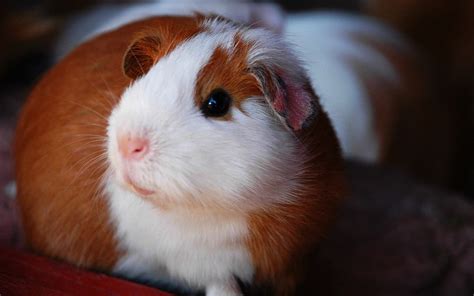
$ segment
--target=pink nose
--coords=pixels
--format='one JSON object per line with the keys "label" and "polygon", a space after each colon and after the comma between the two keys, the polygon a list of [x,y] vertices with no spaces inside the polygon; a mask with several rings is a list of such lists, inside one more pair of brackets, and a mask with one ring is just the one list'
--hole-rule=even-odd
{"label": "pink nose", "polygon": [[127,136],[119,137],[118,143],[119,149],[120,154],[126,159],[135,160],[139,160],[143,158],[147,154],[149,150],[149,140],[145,138],[141,137]]}

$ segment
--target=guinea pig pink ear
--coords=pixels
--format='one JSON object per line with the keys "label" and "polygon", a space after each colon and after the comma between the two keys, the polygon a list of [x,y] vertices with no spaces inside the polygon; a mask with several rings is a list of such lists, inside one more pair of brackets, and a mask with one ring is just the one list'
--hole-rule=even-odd
{"label": "guinea pig pink ear", "polygon": [[161,44],[160,39],[156,36],[147,36],[138,39],[129,47],[124,57],[123,64],[123,70],[126,75],[130,78],[134,80],[143,75],[146,74],[156,61]]}
{"label": "guinea pig pink ear", "polygon": [[317,96],[311,86],[310,82],[306,76],[298,77],[300,76],[286,74],[283,70],[272,71],[265,67],[258,67],[254,72],[260,82],[265,98],[275,112],[286,125],[289,128],[294,131],[298,131],[309,125],[316,114],[319,105]]}

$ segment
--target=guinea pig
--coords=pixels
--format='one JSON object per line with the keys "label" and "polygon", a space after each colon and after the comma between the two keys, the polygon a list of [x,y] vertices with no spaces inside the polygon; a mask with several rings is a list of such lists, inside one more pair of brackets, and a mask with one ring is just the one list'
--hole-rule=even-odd
{"label": "guinea pig", "polygon": [[50,70],[34,88],[22,111],[17,129],[15,147],[18,196],[27,241],[36,252],[87,268],[152,281],[165,281],[195,290],[204,290],[207,295],[242,295],[241,286],[270,286],[274,295],[302,295],[298,290],[311,270],[310,257],[325,234],[345,193],[345,182],[339,145],[330,122],[317,97],[299,60],[282,38],[265,29],[243,26],[217,16],[189,16],[161,16],[135,22],[98,36],[81,45]]}
{"label": "guinea pig", "polygon": [[[300,14],[291,14],[288,18],[286,32],[289,39],[299,47],[302,56],[307,62],[308,71],[314,85],[318,85],[318,93],[323,106],[330,116],[339,139],[345,157],[371,162],[394,165],[409,156],[411,162],[422,157],[423,153],[415,152],[426,132],[426,128],[420,128],[419,114],[413,114],[418,110],[422,110],[425,118],[432,102],[427,99],[427,76],[422,72],[423,67],[415,47],[399,32],[375,19],[366,16],[343,13],[317,11]],[[404,143],[402,151],[395,145],[399,143]],[[402,123],[410,128],[402,128]],[[410,142],[408,150],[405,142]]]}

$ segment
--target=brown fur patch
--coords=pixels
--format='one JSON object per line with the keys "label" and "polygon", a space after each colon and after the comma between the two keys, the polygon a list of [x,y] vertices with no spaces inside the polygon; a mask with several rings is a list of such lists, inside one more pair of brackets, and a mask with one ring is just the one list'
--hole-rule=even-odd
{"label": "brown fur patch", "polygon": [[[47,73],[31,94],[22,112],[18,126],[15,145],[16,159],[16,176],[18,187],[18,196],[27,239],[30,245],[38,252],[80,265],[98,269],[111,270],[119,256],[113,228],[110,222],[107,202],[101,191],[101,181],[107,165],[104,153],[107,119],[123,90],[129,85],[130,81],[121,71],[123,58],[130,45],[137,35],[153,31],[168,45],[161,48],[160,54],[164,55],[180,42],[199,30],[198,18],[180,17],[158,17],[127,25],[119,29],[102,35],[83,44]],[[159,56],[154,56],[155,63]]]}
{"label": "brown fur patch", "polygon": [[[389,162],[394,158],[410,159],[407,156],[413,153],[423,137],[426,129],[420,129],[421,122],[411,118],[424,117],[429,121],[431,100],[426,88],[427,77],[422,69],[422,65],[417,59],[416,54],[407,50],[401,50],[375,39],[370,36],[358,33],[351,36],[354,41],[365,45],[375,50],[387,60],[398,76],[399,80],[394,82],[386,80],[382,78],[374,79],[374,73],[368,72],[367,67],[354,59],[348,59],[359,75],[362,83],[365,87],[373,110],[375,130],[380,147],[380,155],[379,160],[383,162]],[[409,150],[397,151],[396,142],[401,142]],[[418,128],[412,128],[415,121]],[[409,128],[401,128],[407,124]],[[407,146],[408,141],[412,145]],[[417,153],[416,157],[421,156]]]}
{"label": "brown fur patch", "polygon": [[273,283],[275,295],[301,295],[306,274],[312,263],[310,258],[327,229],[334,218],[337,207],[345,193],[345,184],[341,158],[336,137],[325,112],[319,112],[312,125],[303,131],[298,136],[302,144],[302,153],[306,154],[308,160],[305,169],[299,177],[302,182],[302,190],[296,193],[297,199],[294,203],[277,205],[271,208],[252,213],[249,220],[249,227],[250,235],[247,241],[255,266],[257,284]]}
{"label": "brown fur patch", "polygon": [[[233,98],[232,106],[240,109],[243,101],[253,96],[262,96],[263,94],[259,86],[257,79],[248,71],[247,56],[249,48],[247,44],[242,41],[239,36],[235,36],[235,45],[230,52],[222,47],[217,47],[208,63],[201,70],[196,81],[195,94],[195,102],[197,107],[200,108],[202,104],[208,97],[211,92],[216,89],[223,89]],[[230,120],[231,118],[230,113],[225,116],[217,119]]]}
{"label": "brown fur patch", "polygon": [[128,49],[123,61],[123,69],[125,74],[130,78],[135,79],[147,73],[152,66],[160,59],[175,49],[177,45],[189,38],[202,31],[200,24],[202,20],[202,15],[195,18],[180,18],[180,23],[176,26],[165,24],[158,28],[150,27],[141,31],[135,35],[135,40]]}
{"label": "brown fur patch", "polygon": [[140,38],[131,45],[128,50],[126,55],[124,56],[123,69],[125,74],[130,78],[135,79],[147,73],[154,64],[159,57],[160,53],[160,50],[162,46],[162,42],[160,38],[155,34],[151,36],[145,36]]}

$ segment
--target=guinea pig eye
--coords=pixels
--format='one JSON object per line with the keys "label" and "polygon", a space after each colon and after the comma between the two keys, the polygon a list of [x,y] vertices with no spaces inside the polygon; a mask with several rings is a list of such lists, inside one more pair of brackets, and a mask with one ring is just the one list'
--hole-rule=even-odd
{"label": "guinea pig eye", "polygon": [[211,92],[211,93],[203,103],[201,109],[202,113],[207,117],[220,117],[226,115],[229,110],[232,100],[230,96],[223,89],[217,89]]}

